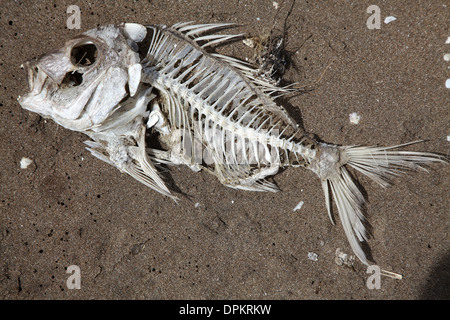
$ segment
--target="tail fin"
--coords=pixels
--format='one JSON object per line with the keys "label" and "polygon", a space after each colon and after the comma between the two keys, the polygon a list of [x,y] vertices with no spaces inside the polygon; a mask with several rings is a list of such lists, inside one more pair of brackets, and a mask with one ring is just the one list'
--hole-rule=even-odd
{"label": "tail fin", "polygon": [[361,247],[360,242],[367,240],[366,231],[363,223],[364,219],[363,210],[365,200],[363,195],[354,182],[344,165],[348,165],[369,177],[384,187],[390,186],[390,179],[402,173],[402,170],[409,169],[424,169],[421,165],[433,162],[447,162],[445,158],[437,154],[421,152],[394,150],[412,144],[420,142],[420,141],[406,144],[389,147],[358,147],[354,146],[338,147],[340,151],[339,162],[334,166],[333,170],[329,170],[330,164],[325,162],[329,159],[327,147],[323,148],[325,155],[321,155],[321,161],[326,167],[326,176],[320,175],[325,195],[328,213],[331,219],[330,188],[338,210],[340,219],[349,242],[355,254],[363,264],[369,265],[366,255]]}
{"label": "tail fin", "polygon": [[338,210],[339,216],[350,245],[353,251],[360,261],[367,265],[369,264],[360,243],[367,239],[366,230],[363,223],[364,220],[363,209],[365,201],[364,197],[353,181],[345,167],[340,167],[338,170],[338,174],[332,176],[326,180],[322,180],[322,184],[325,194],[328,213],[331,219],[331,208],[329,187],[331,187],[331,191]]}
{"label": "tail fin", "polygon": [[406,146],[422,142],[424,141],[416,141],[410,143],[388,147],[353,147],[355,146],[344,147],[342,152],[348,157],[347,164],[369,177],[378,183],[383,187],[387,187],[391,184],[390,179],[401,174],[406,169],[422,169],[426,171],[421,165],[433,162],[446,162],[446,159],[442,156],[432,153],[398,150],[394,150]]}

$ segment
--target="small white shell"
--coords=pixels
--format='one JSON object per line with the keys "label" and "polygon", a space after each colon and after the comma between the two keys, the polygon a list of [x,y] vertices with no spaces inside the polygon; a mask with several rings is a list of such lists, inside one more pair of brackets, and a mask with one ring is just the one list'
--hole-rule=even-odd
{"label": "small white shell", "polygon": [[26,169],[29,165],[33,163],[33,160],[29,159],[30,158],[23,157],[20,161],[20,165],[21,169]]}
{"label": "small white shell", "polygon": [[387,24],[393,21],[397,20],[397,18],[393,16],[389,16],[385,18],[384,23]]}
{"label": "small white shell", "polygon": [[349,114],[349,119],[352,124],[358,124],[361,118],[356,112],[352,112],[354,113]]}
{"label": "small white shell", "polygon": [[297,211],[297,210],[301,209],[304,204],[304,201],[300,201],[293,210],[293,211]]}
{"label": "small white shell", "polygon": [[318,261],[318,255],[316,253],[312,252],[308,252],[308,259],[314,261]]}

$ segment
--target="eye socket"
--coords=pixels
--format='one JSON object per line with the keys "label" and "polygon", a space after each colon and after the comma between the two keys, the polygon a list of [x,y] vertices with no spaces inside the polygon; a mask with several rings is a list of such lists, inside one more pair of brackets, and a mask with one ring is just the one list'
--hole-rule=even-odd
{"label": "eye socket", "polygon": [[90,66],[95,63],[96,60],[98,56],[98,50],[96,46],[94,44],[90,43],[83,43],[81,44],[76,46],[72,48],[71,53],[71,62],[76,66],[82,67],[86,67]]}

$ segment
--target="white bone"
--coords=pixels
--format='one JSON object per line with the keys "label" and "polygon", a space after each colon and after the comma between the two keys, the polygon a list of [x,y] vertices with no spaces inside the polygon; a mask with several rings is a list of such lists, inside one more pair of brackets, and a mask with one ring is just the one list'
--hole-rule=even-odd
{"label": "white bone", "polygon": [[142,25],[134,23],[125,23],[124,26],[124,32],[127,37],[136,42],[141,42],[145,37],[147,33],[147,28]]}

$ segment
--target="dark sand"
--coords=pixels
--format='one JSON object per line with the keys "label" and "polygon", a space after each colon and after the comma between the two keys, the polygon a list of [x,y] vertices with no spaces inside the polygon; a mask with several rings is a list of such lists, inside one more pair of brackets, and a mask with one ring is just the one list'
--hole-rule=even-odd
{"label": "dark sand", "polygon": [[[369,198],[367,215],[372,228],[372,237],[369,242],[372,256],[382,268],[403,274],[403,281],[381,278],[381,289],[370,290],[366,285],[366,266],[357,261],[353,269],[339,266],[334,261],[336,248],[351,252],[339,220],[333,227],[327,215],[319,180],[311,172],[301,169],[286,169],[273,179],[283,191],[276,194],[243,192],[223,187],[215,178],[205,173],[195,173],[184,167],[173,167],[170,172],[173,181],[190,199],[183,198],[178,205],[90,155],[84,148],[85,135],[60,128],[53,122],[21,109],[15,98],[27,91],[25,75],[20,66],[22,62],[62,46],[65,40],[99,25],[124,22],[151,24],[172,24],[180,21],[215,22],[234,22],[240,25],[235,31],[259,37],[270,31],[276,14],[272,1],[114,1],[89,1],[90,5],[77,1],[9,1],[0,3],[0,157],[0,299],[399,299],[449,298],[449,253],[448,232],[449,166],[432,165],[429,173],[421,171],[396,179],[394,187],[384,190],[364,177],[358,176]],[[368,7],[374,1],[338,2],[296,1],[287,21],[288,35],[287,49],[292,50],[295,64],[285,75],[285,79],[307,85],[318,79],[330,62],[335,59],[313,91],[290,98],[287,102],[308,131],[316,134],[325,141],[338,144],[393,145],[421,139],[430,141],[409,148],[448,154],[449,114],[448,104],[449,90],[445,86],[450,64],[442,58],[450,49],[447,43],[449,12],[441,1],[378,1],[381,11],[381,30],[369,30],[366,25]],[[66,29],[67,5],[80,4],[82,12],[81,30]],[[77,264],[81,270],[81,290],[68,290],[66,267]],[[252,58],[253,50],[238,42],[217,50],[241,58]],[[281,30],[291,3],[285,3],[277,17],[277,28]],[[362,117],[358,126],[349,123],[349,115],[355,111]],[[19,162],[23,156],[34,160],[27,169],[21,169]],[[297,212],[292,211],[301,199],[305,205]],[[308,259],[309,251],[318,254],[318,261]],[[388,24],[383,22],[387,15],[398,19]]]}

